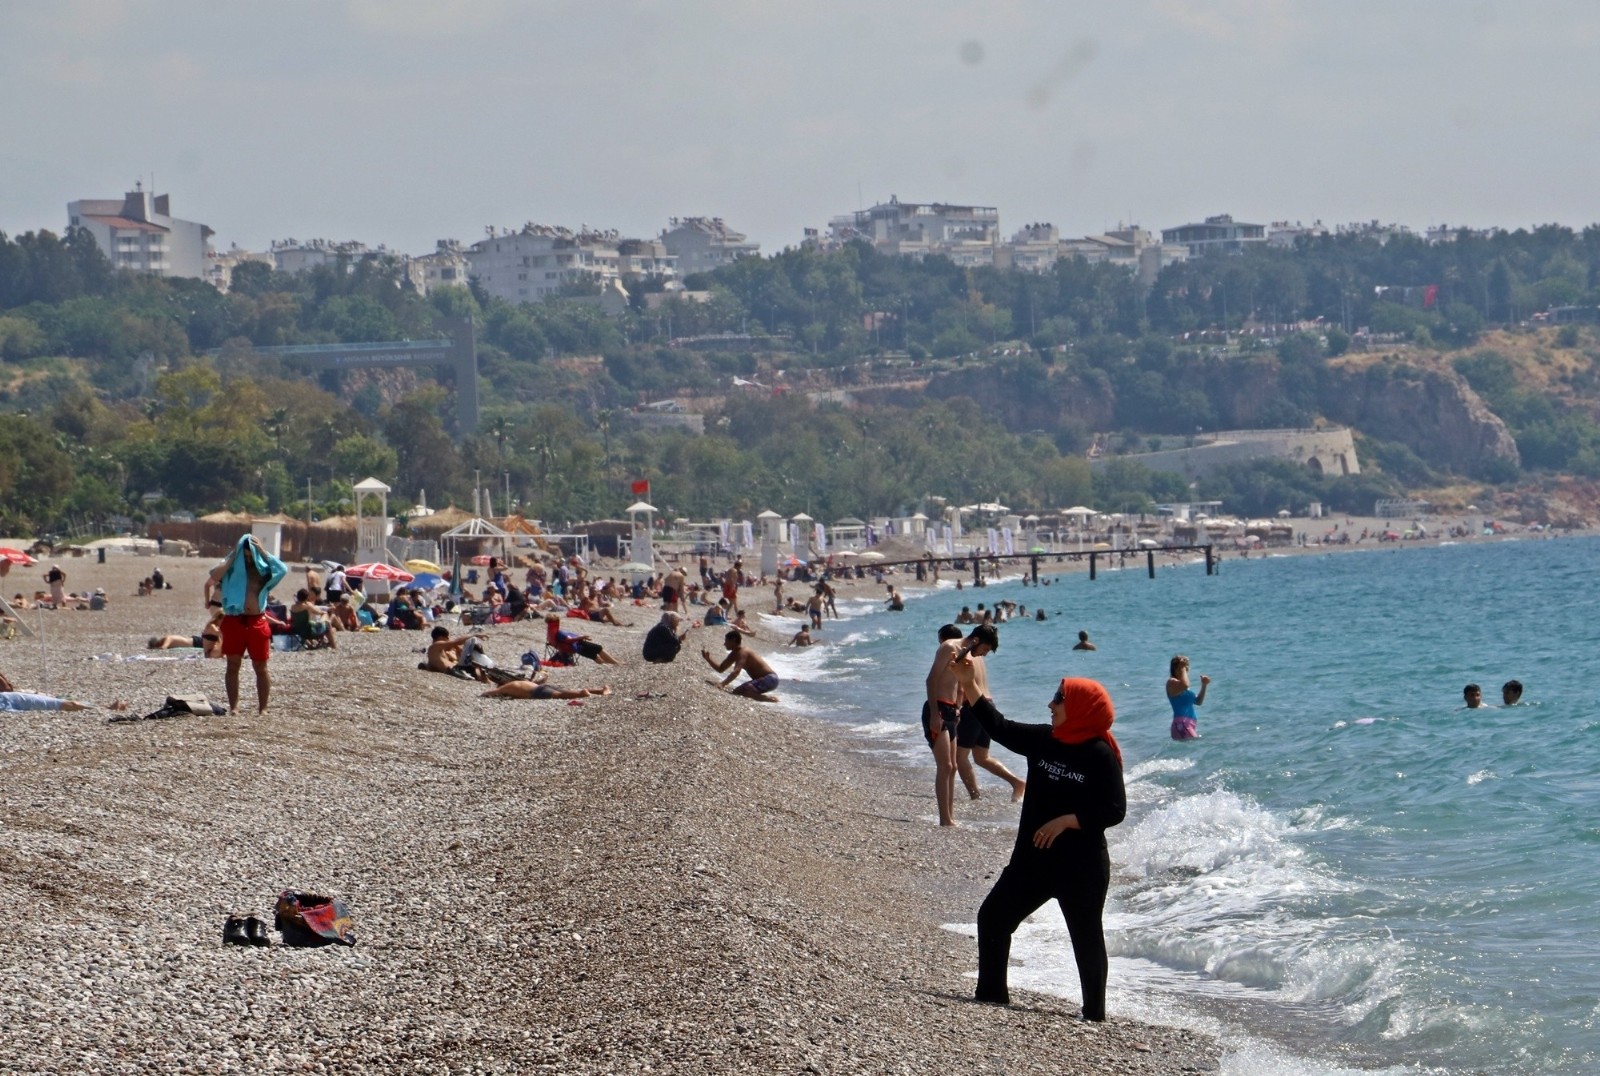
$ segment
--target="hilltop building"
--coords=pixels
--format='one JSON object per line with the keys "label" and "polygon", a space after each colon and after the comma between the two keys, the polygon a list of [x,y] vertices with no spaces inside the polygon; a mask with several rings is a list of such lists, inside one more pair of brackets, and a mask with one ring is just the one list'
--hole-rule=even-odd
{"label": "hilltop building", "polygon": [[1267,242],[1265,225],[1234,221],[1231,215],[1223,214],[1205,218],[1203,222],[1186,224],[1162,230],[1162,243],[1187,246],[1190,257],[1200,258],[1210,254],[1240,254],[1248,245]]}
{"label": "hilltop building", "polygon": [[745,235],[728,227],[721,218],[690,217],[680,218],[669,219],[669,227],[661,233],[660,240],[667,252],[677,260],[677,272],[682,276],[713,271],[740,258],[759,254],[759,243],[750,241]]}
{"label": "hilltop building", "polygon": [[1292,249],[1301,238],[1320,238],[1329,236],[1332,232],[1319,219],[1307,226],[1299,221],[1292,222],[1286,221],[1271,222],[1267,229],[1267,245],[1275,249]]}
{"label": "hilltop building", "polygon": [[277,271],[288,274],[299,274],[323,266],[342,267],[344,272],[351,273],[358,263],[377,261],[386,257],[399,257],[383,245],[372,248],[358,241],[335,241],[324,239],[315,239],[303,242],[292,238],[273,241],[270,245],[271,256]]}
{"label": "hilltop building", "polygon": [[1163,267],[1187,259],[1189,250],[1185,246],[1163,243],[1152,233],[1136,225],[1118,228],[1104,233],[1063,240],[1054,224],[1033,223],[1020,230],[1006,243],[997,248],[995,262],[996,267],[1039,273],[1051,272],[1059,258],[1080,258],[1091,264],[1106,263],[1119,266],[1137,275],[1146,286],[1151,285]]}
{"label": "hilltop building", "polygon": [[269,254],[244,250],[233,243],[227,251],[219,252],[212,250],[207,250],[207,263],[204,279],[219,291],[225,293],[229,291],[232,285],[232,274],[237,267],[248,262],[256,262],[264,264],[269,268],[274,268],[273,260]]}
{"label": "hilltop building", "polygon": [[90,233],[115,268],[153,276],[205,279],[207,275],[207,255],[213,230],[205,224],[174,218],[170,212],[170,195],[155,195],[136,184],[135,191],[127,192],[121,200],[85,199],[67,203],[69,227],[80,227]]}
{"label": "hilltop building", "polygon": [[518,231],[487,229],[487,236],[466,250],[470,276],[489,294],[513,302],[542,301],[575,284],[598,284],[603,295],[614,295],[625,277],[648,277],[672,282],[678,279],[677,259],[667,251],[664,241],[622,239],[616,230],[572,229],[529,223]]}
{"label": "hilltop building", "polygon": [[887,202],[830,220],[828,245],[835,246],[859,239],[865,240],[883,253],[906,256],[919,260],[931,254],[947,256],[958,265],[970,267],[995,264],[995,248],[999,243],[999,218],[997,208],[971,205],[901,203],[895,195]]}
{"label": "hilltop building", "polygon": [[406,259],[406,275],[412,286],[418,293],[425,296],[435,289],[445,286],[467,286],[470,270],[470,266],[466,248],[456,239],[441,239],[436,241],[436,249],[433,253]]}

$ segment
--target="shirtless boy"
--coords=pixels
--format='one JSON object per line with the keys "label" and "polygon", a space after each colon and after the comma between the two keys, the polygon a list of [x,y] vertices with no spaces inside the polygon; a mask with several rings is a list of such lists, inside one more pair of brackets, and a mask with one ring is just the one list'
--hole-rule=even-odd
{"label": "shirtless boy", "polygon": [[940,827],[956,826],[953,814],[954,783],[956,775],[956,740],[960,720],[958,702],[960,698],[957,677],[951,664],[960,651],[962,633],[954,624],[946,624],[937,631],[939,641],[933,663],[926,678],[926,696],[922,708],[923,731],[933,752],[936,765],[935,787]]}
{"label": "shirtless boy", "polygon": [[[957,735],[956,768],[971,799],[979,799],[980,791],[972,766],[973,762],[1004,780],[1012,787],[1012,802],[1020,802],[1024,795],[1026,782],[1014,774],[1002,763],[991,756],[989,750],[990,736],[967,702],[963,701]],[[985,656],[998,649],[998,633],[992,624],[982,624],[974,628],[962,645],[963,652],[971,659],[976,671],[975,678],[980,687],[978,697],[989,697]]]}
{"label": "shirtless boy", "polygon": [[459,665],[463,648],[470,639],[482,639],[482,633],[474,632],[452,638],[444,626],[435,626],[431,632],[431,641],[427,650],[426,661],[420,666],[429,671],[449,674]]}
{"label": "shirtless boy", "polygon": [[765,659],[743,645],[743,635],[736,630],[726,633],[724,643],[728,653],[720,663],[714,661],[709,651],[702,648],[702,656],[718,673],[728,673],[716,686],[725,691],[743,670],[751,678],[731,690],[732,694],[765,702],[780,701],[769,693],[779,685],[779,678]]}

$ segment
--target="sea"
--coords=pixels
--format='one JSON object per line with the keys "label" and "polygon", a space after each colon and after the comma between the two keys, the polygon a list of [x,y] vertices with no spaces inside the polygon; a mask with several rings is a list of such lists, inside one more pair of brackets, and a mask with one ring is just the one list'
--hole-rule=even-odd
{"label": "sea", "polygon": [[[1594,585],[1600,538],[1565,537],[1283,556],[1227,557],[1210,576],[1201,562],[1162,561],[1151,579],[1142,555],[1091,580],[1079,571],[1035,587],[1014,576],[957,591],[948,571],[936,590],[911,593],[904,613],[867,599],[841,603],[842,620],[826,624],[827,645],[773,654],[787,705],[809,719],[842,724],[881,763],[926,771],[933,826],[932,760],[916,720],[938,629],[965,606],[1010,599],[1048,618],[1004,623],[1000,649],[988,662],[996,705],[1013,720],[1048,721],[1045,704],[1060,676],[1093,676],[1114,698],[1130,808],[1125,822],[1107,833],[1116,878],[1106,906],[1111,1014],[1201,1029],[1219,1037],[1230,1076],[1277,1074],[1600,1073],[1600,610]],[[1012,985],[1078,999],[1076,973],[1060,912],[1050,903],[1020,928],[1013,946]],[[1212,681],[1194,742],[1171,741],[1164,685],[1171,656],[1182,653]],[[1502,708],[1500,685],[1513,677],[1525,685],[1522,705]],[[1464,709],[1462,687],[1479,683],[1488,708]],[[993,834],[997,867],[1010,852],[1010,829]],[[947,927],[975,937],[974,906]],[[1099,649],[1073,652],[1081,628]],[[979,770],[990,797],[1005,787]],[[995,750],[1018,773],[1024,762]]]}

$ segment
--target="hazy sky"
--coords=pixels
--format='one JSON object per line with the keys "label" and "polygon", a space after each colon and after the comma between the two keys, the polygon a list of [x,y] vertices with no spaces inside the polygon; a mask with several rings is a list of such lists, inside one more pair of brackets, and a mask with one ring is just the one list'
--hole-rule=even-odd
{"label": "hazy sky", "polygon": [[1600,5],[1591,1],[1139,0],[952,3],[935,0],[336,0],[258,3],[0,0],[0,231],[63,230],[69,199],[118,196],[141,177],[172,197],[174,214],[215,228],[217,244],[263,249],[275,237],[354,239],[424,254],[437,238],[479,239],[485,225],[584,224],[652,237],[674,216],[718,215],[774,252],[835,215],[889,198],[998,206],[1005,235],[1032,221],[1054,221],[1066,235],[1094,232],[1128,219],[1156,229],[1223,212],[1257,223],[1282,219],[1516,226],[1600,222]]}

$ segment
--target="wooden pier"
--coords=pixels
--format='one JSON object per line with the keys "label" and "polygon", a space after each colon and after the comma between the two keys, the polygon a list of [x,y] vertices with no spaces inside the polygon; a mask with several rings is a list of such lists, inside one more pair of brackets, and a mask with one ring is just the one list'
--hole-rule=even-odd
{"label": "wooden pier", "polygon": [[1145,554],[1148,578],[1154,579],[1156,572],[1156,553],[1200,552],[1204,554],[1206,575],[1215,575],[1219,561],[1212,544],[1121,550],[1089,550],[1078,552],[1033,553],[1001,555],[979,554],[964,556],[926,556],[902,560],[885,560],[855,565],[863,571],[892,567],[946,565],[953,571],[964,571],[970,561],[973,573],[973,586],[984,586],[983,564],[987,561],[991,566],[991,575],[997,574],[1002,562],[1027,561],[1031,580],[1037,586],[1040,563],[1054,557],[1058,564],[1068,560],[1080,562],[1087,558],[1091,581],[1097,578],[1099,558],[1125,558]]}

